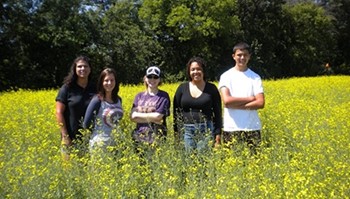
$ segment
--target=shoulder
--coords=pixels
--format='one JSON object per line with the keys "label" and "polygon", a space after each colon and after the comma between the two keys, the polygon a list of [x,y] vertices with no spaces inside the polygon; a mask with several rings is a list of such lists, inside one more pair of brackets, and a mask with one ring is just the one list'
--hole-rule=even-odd
{"label": "shoulder", "polygon": [[145,92],[140,92],[136,94],[134,100],[139,100],[141,98],[145,98],[147,95],[147,93]]}
{"label": "shoulder", "polygon": [[165,98],[169,100],[170,99],[169,95],[166,91],[162,90],[159,90],[158,94],[157,95],[161,97]]}
{"label": "shoulder", "polygon": [[98,94],[97,94],[92,97],[94,98],[92,98],[90,103],[92,104],[96,104],[101,102],[101,100]]}
{"label": "shoulder", "polygon": [[223,76],[231,74],[234,70],[234,67],[232,67],[230,68],[223,73],[222,72],[222,76],[225,75]]}
{"label": "shoulder", "polygon": [[122,99],[118,94],[117,99],[117,103],[122,103]]}
{"label": "shoulder", "polygon": [[210,88],[216,88],[216,85],[214,83],[210,82],[206,82],[207,86]]}
{"label": "shoulder", "polygon": [[70,88],[67,84],[63,84],[60,88],[59,91],[62,92],[67,92]]}
{"label": "shoulder", "polygon": [[159,92],[159,95],[164,96],[169,96],[168,92],[167,92],[163,90],[159,90],[158,94]]}
{"label": "shoulder", "polygon": [[218,88],[214,83],[208,82],[207,83],[209,88],[214,90],[218,90]]}
{"label": "shoulder", "polygon": [[180,87],[188,87],[189,86],[189,82],[187,80],[186,82],[182,82],[179,86]]}
{"label": "shoulder", "polygon": [[68,85],[65,84],[61,86],[56,97],[56,101],[65,102],[67,101],[69,90],[70,90]]}
{"label": "shoulder", "polygon": [[246,70],[247,74],[249,74],[249,76],[255,79],[261,79],[260,75],[255,72],[249,68],[248,68],[247,72]]}
{"label": "shoulder", "polygon": [[206,85],[207,90],[208,88],[208,92],[213,93],[217,93],[218,91],[218,89],[216,85],[210,82],[207,82]]}
{"label": "shoulder", "polygon": [[189,87],[189,82],[187,81],[185,82],[180,83],[180,84],[177,89],[177,90],[181,90],[187,87]]}
{"label": "shoulder", "polygon": [[232,74],[234,72],[233,68],[231,68],[227,70],[220,75],[220,80],[227,78],[229,78]]}

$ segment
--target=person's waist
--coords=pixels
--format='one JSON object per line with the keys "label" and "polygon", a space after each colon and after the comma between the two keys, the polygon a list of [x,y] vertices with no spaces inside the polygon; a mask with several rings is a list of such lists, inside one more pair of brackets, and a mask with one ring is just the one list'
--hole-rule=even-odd
{"label": "person's waist", "polygon": [[210,120],[205,119],[201,118],[195,118],[197,119],[193,118],[187,119],[185,118],[183,122],[183,124],[205,124],[212,123],[212,121]]}
{"label": "person's waist", "polygon": [[208,121],[211,121],[211,119],[206,115],[202,112],[185,112],[184,111],[183,116],[184,123],[204,123]]}

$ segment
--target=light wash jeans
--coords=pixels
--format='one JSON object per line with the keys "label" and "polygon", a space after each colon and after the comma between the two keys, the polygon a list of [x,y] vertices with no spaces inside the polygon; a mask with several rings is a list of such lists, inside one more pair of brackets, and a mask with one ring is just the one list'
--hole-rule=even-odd
{"label": "light wash jeans", "polygon": [[114,146],[117,144],[111,135],[99,134],[94,134],[89,141],[89,149],[90,153],[94,151],[95,150],[101,150],[106,151],[108,146]]}
{"label": "light wash jeans", "polygon": [[209,149],[209,142],[214,139],[213,138],[212,131],[213,133],[213,124],[210,120],[210,122],[203,123],[189,124],[184,124],[184,136],[185,148],[187,152],[197,149],[198,151],[202,151],[206,149]]}

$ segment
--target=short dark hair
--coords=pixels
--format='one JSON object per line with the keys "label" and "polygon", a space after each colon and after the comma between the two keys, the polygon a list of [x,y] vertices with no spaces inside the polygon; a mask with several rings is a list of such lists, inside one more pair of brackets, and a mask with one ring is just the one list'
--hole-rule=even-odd
{"label": "short dark hair", "polygon": [[202,69],[203,73],[203,78],[205,82],[206,78],[205,73],[206,64],[205,60],[203,58],[199,57],[194,57],[190,59],[187,64],[186,73],[189,80],[190,81],[192,81],[192,79],[190,75],[190,67],[193,62],[197,62],[198,64]]}
{"label": "short dark hair", "polygon": [[247,43],[243,42],[240,42],[236,44],[233,48],[233,53],[234,55],[236,51],[239,50],[247,50],[251,55],[251,48]]}

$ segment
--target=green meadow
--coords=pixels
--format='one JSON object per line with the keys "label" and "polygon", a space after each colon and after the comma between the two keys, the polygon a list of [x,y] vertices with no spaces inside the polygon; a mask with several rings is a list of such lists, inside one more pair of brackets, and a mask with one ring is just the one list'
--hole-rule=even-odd
{"label": "green meadow", "polygon": [[[135,125],[128,118],[134,96],[145,89],[143,85],[132,86],[121,85],[120,92],[125,113],[119,127],[114,133],[117,140],[117,147],[111,147],[109,152],[93,156],[85,152],[84,144],[72,154],[70,161],[63,161],[60,152],[60,133],[55,118],[55,99],[58,89],[34,91],[28,90],[10,91],[0,93],[0,134],[0,198],[152,198],[216,198],[350,198],[350,76],[323,76],[321,77],[297,78],[263,81],[266,101],[265,108],[258,111],[263,124],[262,136],[263,140],[258,155],[252,156],[244,145],[238,146],[233,150],[224,146],[202,153],[185,154],[181,145],[175,144],[172,134],[172,117],[168,121],[168,139],[157,146],[145,146],[145,154],[146,158],[142,159],[134,152],[131,140],[131,132]],[[178,84],[163,84],[160,88],[167,91],[173,97]],[[84,140],[88,140],[90,132],[84,131]],[[146,150],[152,147],[155,150]]]}

